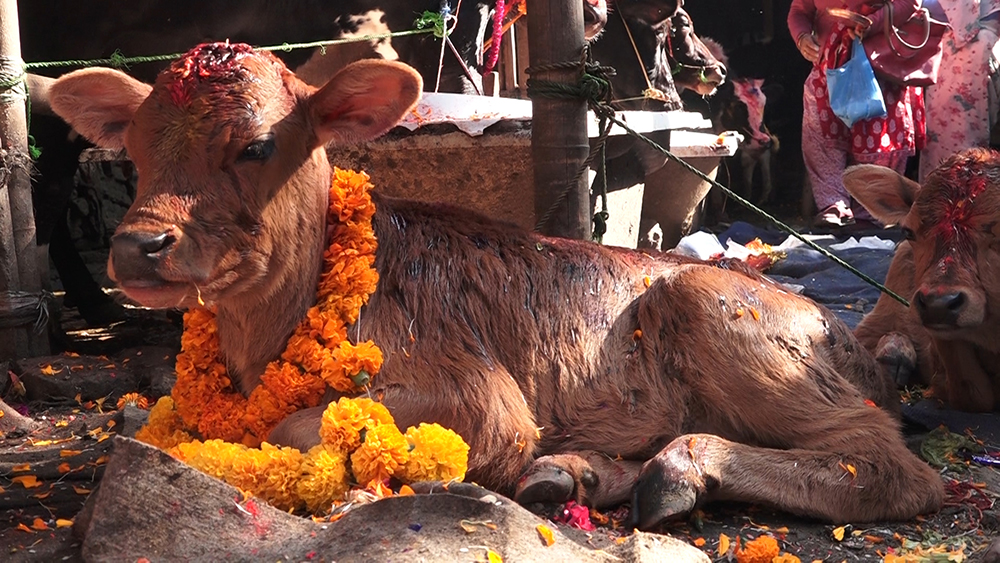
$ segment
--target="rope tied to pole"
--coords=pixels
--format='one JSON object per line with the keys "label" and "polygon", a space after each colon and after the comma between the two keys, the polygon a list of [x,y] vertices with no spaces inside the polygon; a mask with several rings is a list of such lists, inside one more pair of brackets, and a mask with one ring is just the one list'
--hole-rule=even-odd
{"label": "rope tied to pole", "polygon": [[27,99],[27,88],[26,81],[27,75],[25,71],[23,60],[18,57],[0,56],[0,104],[7,105],[22,102]]}
{"label": "rope tied to pole", "polygon": [[595,184],[601,179],[602,210],[594,215],[593,237],[599,242],[605,232],[608,218],[606,191],[606,177],[603,173],[605,166],[605,144],[613,125],[608,118],[615,113],[610,105],[612,90],[610,80],[615,74],[615,68],[589,62],[589,46],[584,46],[579,60],[536,65],[526,69],[526,74],[537,74],[557,70],[576,70],[579,74],[576,83],[565,83],[531,78],[527,79],[527,93],[530,99],[536,96],[563,99],[584,99],[600,119],[599,127],[600,133],[589,153],[577,173],[542,216],[536,223],[534,230],[539,231],[547,223],[558,208],[590,168],[599,156],[601,173],[595,180]]}
{"label": "rope tied to pole", "polygon": [[36,146],[34,137],[30,135],[31,115],[31,104],[28,92],[26,66],[23,60],[18,57],[0,56],[0,105],[8,105],[16,103],[24,103],[26,107],[26,128],[28,132],[27,141],[28,154],[32,160],[37,160],[41,154],[41,149]]}
{"label": "rope tied to pole", "polygon": [[0,294],[0,328],[17,328],[31,325],[35,333],[41,334],[48,323],[51,315],[50,309],[54,301],[54,295],[46,291],[36,292],[7,291]]}

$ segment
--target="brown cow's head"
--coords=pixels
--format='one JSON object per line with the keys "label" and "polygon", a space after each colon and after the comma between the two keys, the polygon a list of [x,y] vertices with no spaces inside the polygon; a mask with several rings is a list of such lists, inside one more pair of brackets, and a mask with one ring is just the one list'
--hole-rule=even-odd
{"label": "brown cow's head", "polygon": [[668,64],[678,91],[689,89],[703,95],[712,95],[725,80],[727,70],[725,65],[713,55],[711,50],[694,32],[693,22],[685,10],[679,9],[675,15],[664,23],[664,33],[667,39],[667,50]]}
{"label": "brown cow's head", "polygon": [[606,0],[583,0],[583,15],[585,30],[584,28],[585,39],[589,41],[597,37],[604,29],[607,23],[608,9]]}
{"label": "brown cow's head", "polygon": [[853,196],[881,221],[902,226],[913,251],[915,293],[910,298],[911,306],[922,322],[937,338],[979,341],[985,338],[995,341],[995,332],[1000,313],[1000,153],[978,148],[952,156],[930,175],[923,187],[889,169],[870,165],[850,167],[844,174],[845,185]]}
{"label": "brown cow's head", "polygon": [[306,85],[289,72],[276,57],[241,44],[216,43],[197,46],[161,74],[152,88],[114,69],[86,69],[66,75],[52,86],[52,108],[87,138],[104,147],[125,148],[139,171],[136,199],[112,239],[109,273],[131,299],[150,307],[190,306],[200,299],[221,304],[245,294],[266,298],[287,282],[283,277],[309,275],[293,270],[299,254],[317,252],[324,238],[328,178],[331,173],[323,145],[368,140],[388,131],[417,101],[421,87],[420,76],[404,64],[369,59],[346,67],[319,90]]}
{"label": "brown cow's head", "polygon": [[[620,38],[613,47],[632,58],[634,50],[629,42],[634,41],[646,67],[652,68],[649,77],[655,87],[665,91],[690,89],[702,95],[710,95],[725,81],[726,67],[696,34],[690,17],[681,7],[684,3],[679,0],[618,0],[614,5],[630,29],[630,33]],[[627,60],[618,61],[616,56],[603,56],[627,75],[632,66]],[[617,93],[623,97],[634,96],[633,90],[638,84],[629,84],[622,87],[620,78],[616,83]]]}

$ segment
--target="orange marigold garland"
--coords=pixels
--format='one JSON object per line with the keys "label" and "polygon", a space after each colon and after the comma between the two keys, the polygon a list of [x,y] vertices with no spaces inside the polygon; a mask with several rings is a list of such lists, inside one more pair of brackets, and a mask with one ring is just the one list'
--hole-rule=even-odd
{"label": "orange marigold garland", "polygon": [[[270,363],[248,399],[233,387],[221,357],[214,311],[197,307],[184,314],[185,328],[176,365],[177,381],[170,397],[162,397],[151,410],[148,423],[135,437],[165,450],[181,460],[285,510],[306,509],[312,512],[327,511],[353,484],[381,486],[391,476],[404,481],[462,479],[467,469],[468,447],[458,434],[434,424],[408,429],[405,436],[399,431],[385,406],[367,398],[342,398],[324,411],[320,432],[322,443],[304,454],[292,448],[278,448],[261,441],[277,423],[296,410],[319,405],[327,385],[343,392],[358,392],[380,370],[383,359],[380,349],[371,341],[354,344],[347,341],[347,327],[357,321],[360,310],[377,287],[378,275],[373,266],[377,244],[371,222],[375,209],[368,192],[372,187],[366,174],[335,169],[330,191],[327,224],[332,226],[331,244],[324,254],[324,265],[317,291],[317,302],[298,325],[280,359]],[[192,439],[195,431],[204,441]]]}

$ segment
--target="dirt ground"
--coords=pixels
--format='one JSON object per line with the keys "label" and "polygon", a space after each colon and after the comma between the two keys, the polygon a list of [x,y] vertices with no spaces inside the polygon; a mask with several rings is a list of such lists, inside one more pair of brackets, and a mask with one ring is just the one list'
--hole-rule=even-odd
{"label": "dirt ground", "polygon": [[[102,398],[69,397],[29,400],[8,376],[0,385],[5,401],[42,424],[42,430],[31,435],[8,433],[0,441],[0,559],[15,561],[79,561],[79,550],[68,524],[99,480],[106,454],[101,448],[110,445],[106,438],[129,424],[116,404],[124,393],[141,392],[151,403],[166,385],[146,378],[118,378]],[[941,471],[949,494],[946,506],[941,512],[909,522],[886,523],[873,526],[832,526],[753,506],[733,504],[708,505],[687,520],[666,526],[661,530],[700,548],[714,561],[735,561],[735,547],[764,534],[776,538],[782,553],[792,554],[804,561],[879,561],[892,554],[906,557],[900,561],[979,561],[991,540],[1000,535],[1000,508],[995,503],[1000,494],[1000,474],[995,467],[964,460],[961,452],[942,452],[952,467]],[[72,354],[98,356],[112,362],[105,367],[140,360],[135,354],[154,349],[159,357],[142,360],[159,364],[158,371],[169,371],[173,357],[167,352],[179,348],[180,316],[176,313],[153,312],[131,309],[125,322],[99,329],[87,329],[73,310],[64,310],[63,323],[66,332],[64,356],[69,364],[76,360]],[[568,536],[583,544],[598,548],[608,547],[627,534],[628,505],[613,511],[589,513],[597,529],[587,532],[565,524],[558,525]],[[82,451],[79,464],[75,459],[46,461],[45,449],[58,449],[59,440],[76,440]],[[28,488],[18,475],[37,474],[49,487]],[[926,434],[910,433],[907,438],[917,452]],[[39,368],[24,359],[12,371]],[[997,451],[996,444],[978,444],[988,453]],[[108,378],[115,380],[114,372],[108,369]],[[26,464],[34,464],[35,468],[26,472]]]}

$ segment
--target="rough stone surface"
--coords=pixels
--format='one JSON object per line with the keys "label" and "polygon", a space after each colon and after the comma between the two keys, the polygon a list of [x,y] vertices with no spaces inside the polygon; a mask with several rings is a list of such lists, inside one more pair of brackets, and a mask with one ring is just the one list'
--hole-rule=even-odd
{"label": "rough stone surface", "polygon": [[75,356],[59,355],[32,358],[21,362],[22,374],[21,378],[26,391],[26,398],[30,400],[75,399],[79,393],[81,401],[89,401],[121,394],[121,389],[134,389],[137,385],[137,379],[133,371],[126,365],[103,356]]}
{"label": "rough stone surface", "polygon": [[631,537],[616,550],[616,555],[625,563],[641,563],[657,561],[666,562],[677,562],[710,563],[711,559],[706,554],[689,544],[670,536],[636,531]]}
{"label": "rough stone surface", "polygon": [[[164,560],[262,561],[271,560],[380,561],[399,560],[421,562],[485,560],[489,548],[508,561],[580,562],[647,561],[703,562],[707,559],[694,547],[679,548],[680,541],[644,534],[615,548],[616,553],[595,550],[570,540],[549,522],[556,542],[546,547],[537,528],[547,523],[511,501],[474,485],[454,484],[445,491],[441,485],[425,484],[415,489],[433,493],[385,499],[355,508],[336,522],[321,524],[279,511],[253,498],[245,500],[235,488],[199,472],[156,449],[126,438],[118,438],[101,487],[76,522],[76,533],[83,537],[82,555],[87,561]],[[474,532],[463,530],[462,522]]]}

